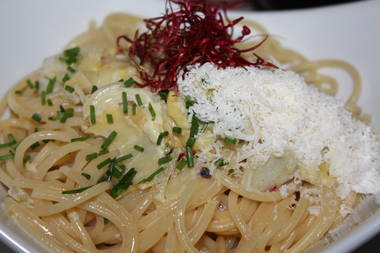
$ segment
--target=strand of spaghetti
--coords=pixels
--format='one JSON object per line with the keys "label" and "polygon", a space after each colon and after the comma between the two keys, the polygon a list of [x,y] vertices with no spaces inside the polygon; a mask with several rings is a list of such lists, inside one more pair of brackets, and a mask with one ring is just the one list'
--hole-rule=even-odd
{"label": "strand of spaghetti", "polygon": [[54,218],[52,217],[44,217],[44,222],[45,220],[47,224],[49,224],[56,237],[60,240],[60,242],[69,248],[71,248],[74,252],[83,253],[91,253],[91,250],[75,240],[63,230],[58,226]]}
{"label": "strand of spaghetti", "polygon": [[201,180],[197,180],[197,186],[195,187],[195,191],[192,198],[190,200],[188,205],[188,209],[192,209],[204,204],[214,197],[216,195],[224,191],[225,187],[217,180],[213,180],[211,184],[209,179],[199,179]]}
{"label": "strand of spaghetti", "polygon": [[13,179],[6,173],[4,168],[0,167],[0,182],[6,186],[7,188],[11,188]]}
{"label": "strand of spaghetti", "polygon": [[42,179],[46,174],[49,169],[58,161],[67,155],[71,153],[75,152],[79,150],[84,149],[89,147],[89,144],[84,142],[74,142],[59,147],[56,151],[56,152],[47,157],[45,161],[39,165],[35,174],[35,178],[38,179]]}
{"label": "strand of spaghetti", "polygon": [[261,251],[265,251],[265,248],[270,240],[276,233],[284,227],[285,227],[291,215],[290,209],[289,211],[288,209],[289,205],[293,198],[292,199],[292,196],[278,202],[274,204],[272,211],[273,214],[272,219],[268,220],[266,226],[262,234],[261,234],[256,246],[256,250]]}
{"label": "strand of spaghetti", "polygon": [[77,212],[73,210],[69,210],[67,215],[71,222],[71,223],[79,235],[82,242],[85,246],[85,247],[90,249],[92,253],[93,252],[97,252],[98,251],[96,248],[94,243],[88,233],[86,229],[80,220],[79,216]]}
{"label": "strand of spaghetti", "polygon": [[42,220],[31,211],[27,208],[19,204],[14,200],[8,197],[3,200],[3,205],[7,213],[14,219],[16,223],[24,229],[28,234],[33,235],[35,239],[42,243],[48,249],[55,252],[60,253],[73,253],[73,251],[63,246],[55,237],[50,228],[48,224]]}
{"label": "strand of spaghetti", "polygon": [[216,208],[219,202],[216,198],[213,198],[204,205],[202,214],[198,220],[188,232],[189,237],[190,241],[192,244],[196,244],[200,239],[201,238],[213,217]]}
{"label": "strand of spaghetti", "polygon": [[307,198],[308,197],[305,197],[301,196],[300,200],[299,200],[293,213],[291,217],[286,224],[286,225],[282,230],[277,233],[276,233],[275,237],[271,239],[270,244],[273,244],[278,243],[288,237],[289,233],[295,229],[295,228],[299,223],[303,217],[305,212],[307,211],[307,207],[309,206],[309,202]]}
{"label": "strand of spaghetti", "polygon": [[279,200],[283,198],[279,192],[265,192],[253,191],[251,192],[247,191],[233,181],[233,179],[226,176],[219,172],[218,173],[217,171],[216,176],[220,181],[223,185],[242,196],[243,196],[249,199],[258,201],[267,202],[271,202]]}
{"label": "strand of spaghetti", "polygon": [[169,208],[169,212],[165,213],[162,213],[163,215],[159,217],[151,223],[146,226],[140,234],[139,233],[140,238],[144,238],[144,242],[140,244],[139,252],[145,252],[147,251],[159,241],[168,231],[170,224],[172,224],[173,220],[173,218],[172,214]]}
{"label": "strand of spaghetti", "polygon": [[23,160],[25,153],[25,151],[33,144],[40,141],[45,140],[56,140],[64,142],[70,142],[71,139],[79,137],[66,133],[67,132],[53,131],[39,131],[28,136],[24,139],[22,140],[17,149],[15,155],[15,163],[17,168],[20,169],[24,169]]}
{"label": "strand of spaghetti", "polygon": [[65,201],[59,202],[48,207],[40,206],[35,207],[32,209],[35,214],[39,216],[47,216],[58,213],[76,206],[98,195],[111,188],[111,184],[108,182],[104,182],[96,185],[87,190],[80,193],[73,194],[73,196]]}
{"label": "strand of spaghetti", "polygon": [[184,191],[182,193],[177,206],[174,217],[175,219],[175,225],[177,237],[179,238],[180,243],[187,253],[197,253],[199,252],[192,244],[187,233],[185,226],[185,221],[184,223],[185,217],[186,207],[195,189],[192,187],[194,183],[194,180],[190,180],[187,184]]}
{"label": "strand of spaghetti", "polygon": [[33,124],[30,121],[22,119],[14,118],[7,118],[9,119],[0,120],[0,131],[2,131],[7,128],[18,128],[27,130],[28,132],[32,132],[34,128]]}
{"label": "strand of spaghetti", "polygon": [[18,171],[15,165],[14,160],[10,160],[12,159],[5,161],[5,168],[7,172],[10,177],[15,180],[22,177],[22,176],[19,170]]}
{"label": "strand of spaghetti", "polygon": [[[135,247],[136,236],[137,232],[134,234],[128,232],[128,223],[125,223],[126,219],[119,214],[114,212],[98,197],[91,201],[86,202],[81,205],[80,204],[80,208],[96,214],[107,219],[115,225],[119,230],[120,234],[123,239],[117,251],[121,253],[127,252],[131,252],[132,247]],[[132,227],[132,232],[134,229]]]}
{"label": "strand of spaghetti", "polygon": [[230,212],[232,218],[236,226],[239,230],[242,236],[245,240],[250,240],[248,239],[252,237],[252,235],[247,223],[246,223],[241,215],[237,202],[238,198],[238,194],[232,191],[231,190],[228,196],[228,205]]}
{"label": "strand of spaghetti", "polygon": [[164,248],[163,253],[175,253],[176,239],[175,229],[173,224],[170,224],[167,235],[165,242],[165,244]]}
{"label": "strand of spaghetti", "polygon": [[112,211],[120,215],[120,216],[123,221],[123,227],[125,223],[127,229],[129,229],[131,236],[131,240],[126,243],[127,247],[129,251],[128,252],[134,253],[138,251],[139,247],[139,243],[137,235],[138,234],[136,221],[134,220],[133,216],[114,199],[109,195],[105,193],[104,193],[99,196],[99,199],[105,203]]}
{"label": "strand of spaghetti", "polygon": [[216,240],[216,252],[221,253],[227,253],[226,245],[225,240],[223,236],[218,236]]}
{"label": "strand of spaghetti", "polygon": [[[331,198],[327,197],[326,189],[322,190],[321,205],[321,212],[316,221],[314,226],[306,233],[302,237],[300,240],[295,243],[292,247],[285,251],[285,253],[297,253],[301,252],[307,248],[311,244],[316,241],[320,239],[332,224],[334,220],[338,205],[332,202]],[[327,191],[330,192],[332,191]]]}

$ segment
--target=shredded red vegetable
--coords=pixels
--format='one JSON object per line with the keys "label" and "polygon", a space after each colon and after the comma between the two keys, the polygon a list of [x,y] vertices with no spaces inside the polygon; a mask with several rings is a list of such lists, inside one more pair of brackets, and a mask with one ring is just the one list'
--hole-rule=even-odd
{"label": "shredded red vegetable", "polygon": [[[255,54],[256,58],[256,62],[250,62],[241,56],[242,53],[253,51],[259,47],[267,38],[266,36],[261,42],[254,46],[247,49],[241,50],[234,47],[234,44],[242,41],[251,31],[247,26],[243,26],[241,35],[234,39],[232,37],[233,29],[235,25],[241,21],[243,17],[238,18],[231,21],[227,18],[226,11],[227,5],[222,5],[208,2],[207,0],[167,0],[167,6],[165,14],[159,17],[144,20],[147,30],[141,34],[136,33],[133,40],[125,35],[117,37],[117,48],[119,53],[124,53],[124,49],[121,45],[121,41],[124,40],[130,43],[129,54],[138,67],[140,76],[144,83],[136,83],[138,86],[143,87],[150,86],[155,91],[174,88],[177,86],[177,77],[181,70],[186,71],[186,66],[198,63],[202,64],[207,62],[211,62],[221,68],[250,66],[261,67],[277,67]],[[172,8],[174,4],[177,8]]]}

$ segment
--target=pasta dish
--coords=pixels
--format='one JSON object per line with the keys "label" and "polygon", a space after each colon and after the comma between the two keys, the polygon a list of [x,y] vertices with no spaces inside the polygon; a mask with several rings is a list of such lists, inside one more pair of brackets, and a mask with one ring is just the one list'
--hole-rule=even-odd
{"label": "pasta dish", "polygon": [[[260,25],[242,18],[231,20],[226,14],[227,7],[202,0],[167,0],[165,14],[159,17],[146,19],[123,13],[110,14],[99,27],[92,23],[88,31],[73,39],[63,52],[45,59],[40,68],[12,87],[1,102],[0,181],[9,193],[2,203],[6,211],[20,227],[51,252],[166,252],[272,252],[303,252],[344,221],[361,199],[380,190],[380,138],[369,128],[370,117],[362,113],[357,103],[361,90],[361,79],[356,69],[347,62],[336,60],[311,61],[299,53],[282,46],[280,42]],[[340,84],[332,77],[319,71],[323,68],[339,68],[351,77],[353,89],[349,99],[343,102],[335,98]]]}

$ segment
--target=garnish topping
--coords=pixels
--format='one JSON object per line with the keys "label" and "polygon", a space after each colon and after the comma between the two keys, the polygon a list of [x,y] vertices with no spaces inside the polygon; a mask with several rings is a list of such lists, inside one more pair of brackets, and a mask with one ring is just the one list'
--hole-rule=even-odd
{"label": "garnish topping", "polygon": [[[138,67],[140,76],[144,83],[135,83],[141,87],[149,87],[155,90],[162,90],[176,87],[177,75],[182,71],[186,71],[186,66],[198,63],[203,64],[206,62],[211,62],[221,68],[250,66],[261,67],[277,67],[255,54],[257,60],[253,62],[247,60],[241,56],[242,53],[251,52],[258,48],[267,38],[266,36],[261,42],[256,45],[246,49],[239,49],[235,47],[236,43],[242,42],[245,37],[251,33],[250,29],[246,26],[243,26],[241,35],[233,39],[233,29],[235,25],[241,21],[243,17],[231,20],[226,16],[226,9],[233,5],[212,3],[205,0],[168,0],[168,8],[163,16],[147,19],[144,20],[147,31],[140,34],[137,32],[134,38],[132,39],[125,35],[117,37],[117,48],[120,54],[124,52],[121,42],[124,40],[130,43],[129,54]],[[177,8],[172,6],[177,4]]]}

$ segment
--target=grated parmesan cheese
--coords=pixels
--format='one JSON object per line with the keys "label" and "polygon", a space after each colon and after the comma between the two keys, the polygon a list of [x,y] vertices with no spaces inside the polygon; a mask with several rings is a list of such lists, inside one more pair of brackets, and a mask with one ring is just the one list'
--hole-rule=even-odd
{"label": "grated parmesan cheese", "polygon": [[380,145],[371,129],[361,122],[353,119],[351,114],[344,109],[344,104],[336,98],[329,96],[306,84],[301,76],[291,71],[277,70],[264,70],[252,67],[219,69],[211,63],[191,66],[185,76],[179,75],[178,83],[180,92],[184,96],[189,96],[197,102],[190,107],[190,114],[195,113],[200,120],[207,122],[213,122],[213,134],[222,137],[231,137],[246,141],[239,152],[239,157],[243,159],[248,157],[258,164],[263,164],[272,156],[282,156],[286,151],[291,151],[301,166],[306,168],[312,172],[319,172],[319,166],[323,163],[328,163],[329,175],[337,179],[340,184],[339,195],[344,197],[351,191],[368,194],[379,192],[380,188]]}

